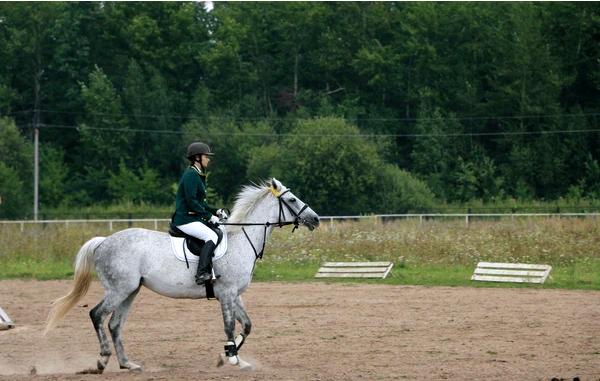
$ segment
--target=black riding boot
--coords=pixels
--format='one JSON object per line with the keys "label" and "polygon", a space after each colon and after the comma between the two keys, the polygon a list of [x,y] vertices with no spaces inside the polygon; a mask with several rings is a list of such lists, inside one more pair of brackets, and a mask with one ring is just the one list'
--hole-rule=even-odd
{"label": "black riding boot", "polygon": [[207,240],[204,245],[199,256],[199,259],[196,277],[195,277],[197,285],[201,285],[212,278],[212,273],[211,269],[213,253],[215,249],[216,245],[212,241]]}

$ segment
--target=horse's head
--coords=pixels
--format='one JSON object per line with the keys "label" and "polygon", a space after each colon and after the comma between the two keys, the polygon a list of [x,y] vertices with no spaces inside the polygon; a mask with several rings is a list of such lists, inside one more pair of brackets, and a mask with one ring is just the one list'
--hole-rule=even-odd
{"label": "horse's head", "polygon": [[319,216],[304,202],[296,196],[280,182],[277,179],[273,178],[269,181],[270,191],[277,200],[279,204],[278,218],[278,222],[293,222],[297,226],[301,224],[307,227],[312,231],[320,224]]}

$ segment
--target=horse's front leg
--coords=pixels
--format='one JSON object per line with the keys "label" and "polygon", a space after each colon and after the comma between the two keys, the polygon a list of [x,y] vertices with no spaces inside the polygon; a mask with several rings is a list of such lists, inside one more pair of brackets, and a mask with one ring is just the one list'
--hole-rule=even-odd
{"label": "horse's front leg", "polygon": [[[224,296],[220,299],[222,310],[224,326],[224,330],[227,338],[227,342],[224,348],[225,350],[225,357],[227,358],[227,362],[232,365],[238,365],[242,370],[252,369],[252,365],[240,359],[238,355],[238,347],[236,344],[235,338],[236,306],[236,300],[237,296],[231,296]],[[217,366],[225,365],[222,357]]]}
{"label": "horse's front leg", "polygon": [[237,365],[239,363],[239,359],[237,355],[237,347],[235,344],[234,332],[235,330],[235,297],[228,295],[220,298],[221,305],[225,332],[227,340],[227,344],[225,346],[225,353],[228,359],[228,362],[233,365]]}
{"label": "horse's front leg", "polygon": [[236,336],[235,341],[236,346],[238,351],[239,351],[245,340],[251,332],[252,324],[250,319],[245,309],[240,295],[235,300],[234,304],[236,321],[239,321],[242,327],[242,332]]}

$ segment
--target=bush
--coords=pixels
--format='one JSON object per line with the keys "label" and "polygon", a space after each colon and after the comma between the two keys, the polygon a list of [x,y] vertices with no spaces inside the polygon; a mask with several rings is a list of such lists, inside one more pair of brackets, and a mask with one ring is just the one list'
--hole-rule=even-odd
{"label": "bush", "polygon": [[434,194],[423,181],[417,179],[407,172],[391,164],[385,164],[382,169],[378,172],[378,183],[376,192],[374,192],[374,196],[373,212],[383,214],[388,213],[398,213],[421,212],[430,210],[434,204]]}
{"label": "bush", "polygon": [[281,180],[321,215],[332,215],[371,213],[376,211],[385,212],[420,209],[432,204],[433,195],[425,185],[397,167],[385,164],[379,155],[375,144],[360,136],[358,128],[339,118],[319,118],[301,122],[283,141],[280,145],[268,145],[252,150],[252,158],[248,167],[248,177],[255,178],[259,175],[263,177],[274,176]]}

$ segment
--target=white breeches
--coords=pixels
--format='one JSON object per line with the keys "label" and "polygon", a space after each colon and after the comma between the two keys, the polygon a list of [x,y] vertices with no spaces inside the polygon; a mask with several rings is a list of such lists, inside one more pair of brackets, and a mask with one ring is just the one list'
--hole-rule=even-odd
{"label": "white breeches", "polygon": [[197,222],[193,222],[183,225],[177,226],[178,229],[189,235],[204,241],[212,241],[216,246],[218,239],[217,234],[210,228],[204,224],[196,221]]}

